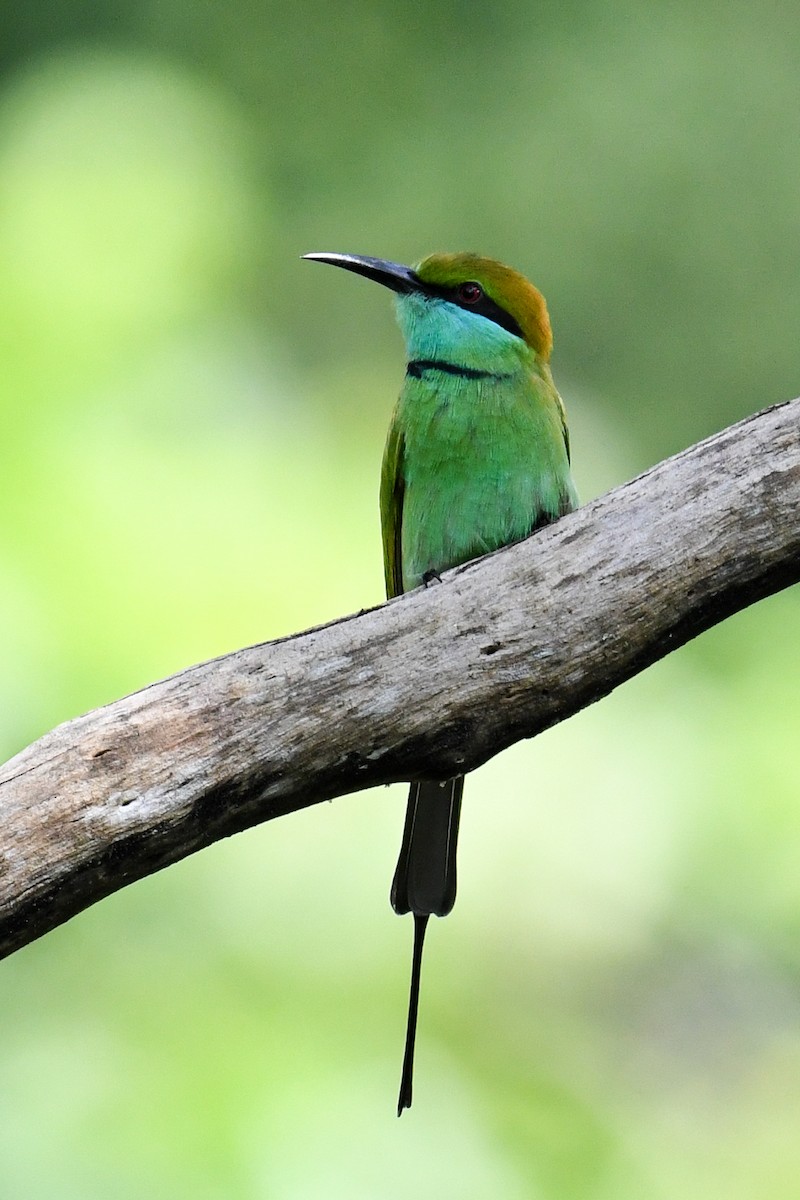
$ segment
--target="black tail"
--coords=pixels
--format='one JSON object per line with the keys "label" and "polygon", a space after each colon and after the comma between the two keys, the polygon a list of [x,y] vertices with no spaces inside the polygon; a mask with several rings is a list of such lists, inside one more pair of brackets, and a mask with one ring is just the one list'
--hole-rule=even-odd
{"label": "black tail", "polygon": [[452,910],[456,894],[456,850],[464,777],[459,776],[443,782],[427,781],[413,783],[410,788],[401,848],[391,890],[391,905],[398,914],[410,912],[420,915],[446,916]]}
{"label": "black tail", "polygon": [[405,1051],[398,1106],[398,1116],[411,1105],[414,1054],[423,946],[429,915],[445,916],[452,910],[456,894],[456,850],[464,777],[460,776],[443,782],[425,781],[411,784],[401,848],[391,890],[391,903],[397,913],[413,912],[415,921],[414,946]]}
{"label": "black tail", "polygon": [[423,946],[429,915],[414,914],[414,944],[406,1039],[401,1082],[398,1100],[397,1115],[401,1116],[403,1109],[411,1107],[412,1099],[413,1068]]}

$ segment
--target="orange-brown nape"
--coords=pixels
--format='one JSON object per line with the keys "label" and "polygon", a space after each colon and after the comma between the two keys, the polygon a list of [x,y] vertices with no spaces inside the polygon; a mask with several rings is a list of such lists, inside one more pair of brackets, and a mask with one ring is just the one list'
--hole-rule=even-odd
{"label": "orange-brown nape", "polygon": [[552,350],[552,334],[546,302],[540,291],[516,270],[493,259],[464,251],[463,253],[435,253],[422,260],[413,270],[422,282],[436,287],[453,288],[467,281],[474,281],[480,284],[487,296],[517,322],[527,343],[532,347],[543,361],[548,361]]}

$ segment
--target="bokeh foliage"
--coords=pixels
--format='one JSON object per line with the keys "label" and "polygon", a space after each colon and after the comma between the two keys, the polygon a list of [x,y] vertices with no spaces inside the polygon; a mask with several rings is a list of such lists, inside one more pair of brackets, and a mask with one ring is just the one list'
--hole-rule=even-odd
{"label": "bokeh foliage", "polygon": [[[576,479],[586,498],[747,413],[798,393],[800,17],[794,4],[505,3],[187,3],[183,0],[35,0],[2,11],[0,101],[0,748],[5,758],[52,725],[198,660],[372,604],[382,595],[375,488],[384,431],[403,365],[386,295],[364,282],[297,260],[304,250],[353,250],[411,261],[434,249],[476,248],[526,270],[548,296],[556,334],[555,374],[571,415]],[[790,592],[728,622],[579,717],[491,763],[468,783],[457,911],[432,931],[426,967],[415,1108],[395,1123],[411,929],[391,916],[386,897],[402,820],[403,789],[350,797],[250,832],[121,893],[2,964],[0,1018],[0,1189],[17,1200],[157,1197],[241,1200],[403,1198],[778,1200],[796,1195],[800,1170],[800,766],[800,610]]]}

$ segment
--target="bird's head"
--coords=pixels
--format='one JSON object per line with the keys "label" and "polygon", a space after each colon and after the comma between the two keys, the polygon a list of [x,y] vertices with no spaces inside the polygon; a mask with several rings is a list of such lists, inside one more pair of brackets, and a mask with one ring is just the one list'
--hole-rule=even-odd
{"label": "bird's head", "polygon": [[544,297],[522,274],[498,261],[472,253],[432,254],[413,267],[365,256],[315,253],[303,257],[342,267],[385,285],[396,293],[399,322],[407,343],[410,357],[435,358],[447,354],[459,354],[460,360],[479,365],[486,356],[511,353],[525,347],[546,364],[552,348],[552,333]]}

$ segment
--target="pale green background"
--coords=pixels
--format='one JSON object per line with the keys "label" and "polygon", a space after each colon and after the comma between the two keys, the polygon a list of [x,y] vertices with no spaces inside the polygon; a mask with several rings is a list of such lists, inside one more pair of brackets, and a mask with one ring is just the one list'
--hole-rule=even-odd
{"label": "pale green background", "polygon": [[[724,425],[797,393],[800,314],[800,19],[796,3],[505,3],[190,3],[186,0],[5,0],[0,28],[0,750],[5,758],[53,725],[196,661],[376,603],[383,594],[376,495],[383,435],[404,364],[387,294],[361,280],[298,259],[305,250],[355,251],[411,261],[435,249],[478,249],[527,271],[548,297],[556,334],[554,370],[570,414],[577,485],[587,499]],[[14,1200],[408,1200],[784,1200],[800,1195],[800,614],[797,593],[785,593],[726,623],[562,727],[505,754],[468,782],[463,823],[459,906],[429,936],[414,1109],[395,1120],[412,929],[391,914],[387,894],[402,822],[403,788],[348,797],[249,832],[117,894],[0,966],[0,1196]]]}

